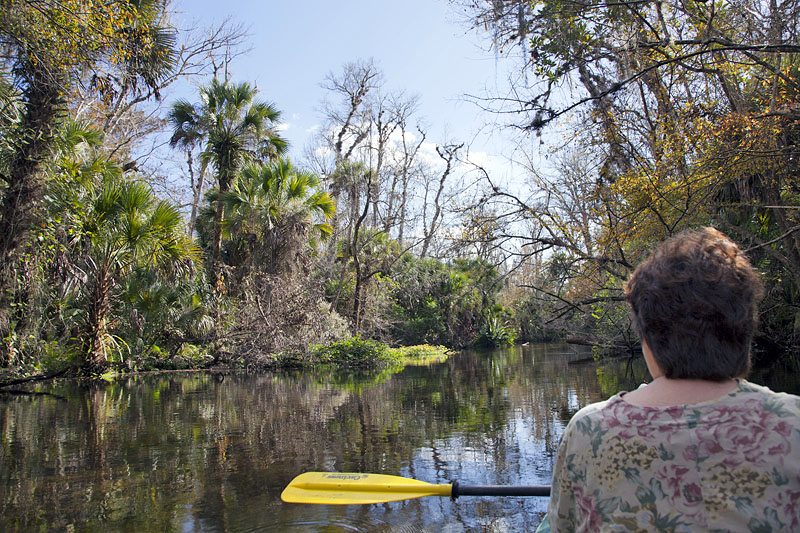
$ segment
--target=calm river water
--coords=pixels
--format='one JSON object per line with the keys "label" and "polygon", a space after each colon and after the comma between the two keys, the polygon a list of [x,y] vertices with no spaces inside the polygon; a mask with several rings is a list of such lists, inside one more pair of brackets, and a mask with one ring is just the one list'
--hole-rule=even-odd
{"label": "calm river water", "polygon": [[[580,407],[642,383],[646,370],[639,361],[629,364],[623,360],[600,364],[581,362],[588,353],[566,345],[538,345],[491,352],[456,354],[444,363],[409,367],[394,375],[252,374],[168,374],[137,376],[103,386],[82,386],[70,381],[36,388],[37,395],[0,394],[0,531],[371,531],[398,532],[527,531],[535,529],[546,509],[547,498],[461,498],[456,501],[434,497],[387,504],[344,506],[285,504],[280,501],[281,490],[297,474],[308,471],[372,472],[410,477],[434,483],[493,484],[549,484],[555,450],[565,424]],[[799,387],[796,375],[791,382],[769,383],[777,391]]]}

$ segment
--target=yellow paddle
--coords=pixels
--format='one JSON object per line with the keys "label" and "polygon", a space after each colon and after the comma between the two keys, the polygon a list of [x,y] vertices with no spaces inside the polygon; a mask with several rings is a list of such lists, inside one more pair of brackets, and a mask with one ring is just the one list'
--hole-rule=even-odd
{"label": "yellow paddle", "polygon": [[446,496],[454,499],[460,496],[550,496],[550,486],[498,486],[494,485],[476,486],[461,486],[456,482],[438,485],[412,479],[389,475],[360,473],[308,472],[295,477],[284,490],[281,495],[282,501],[290,503],[328,504],[369,504],[403,500],[431,496]]}

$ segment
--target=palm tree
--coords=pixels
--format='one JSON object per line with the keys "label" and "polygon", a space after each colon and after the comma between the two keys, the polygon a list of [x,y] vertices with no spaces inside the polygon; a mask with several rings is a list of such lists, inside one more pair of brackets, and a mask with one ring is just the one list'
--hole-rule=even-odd
{"label": "palm tree", "polygon": [[250,257],[264,264],[266,271],[273,274],[292,269],[303,260],[304,249],[310,242],[313,246],[316,239],[326,240],[332,232],[330,222],[335,210],[334,201],[328,193],[321,190],[320,181],[315,174],[295,168],[288,159],[282,159],[268,165],[250,164],[243,169],[235,185],[221,197],[221,202],[230,214],[225,222],[226,233],[248,243]]}
{"label": "palm tree", "polygon": [[146,267],[138,267],[126,279],[119,298],[120,307],[115,314],[130,318],[119,323],[114,331],[121,333],[137,353],[157,353],[165,349],[176,350],[187,342],[202,344],[208,333],[213,331],[213,318],[198,286],[198,280],[190,277],[175,280]]}
{"label": "palm tree", "polygon": [[87,240],[89,269],[87,311],[82,337],[83,369],[92,372],[102,369],[106,363],[109,339],[107,322],[111,314],[116,281],[138,268],[148,268],[175,276],[188,274],[199,255],[198,250],[185,233],[181,214],[175,206],[165,201],[158,201],[145,183],[131,181],[107,181],[96,194],[83,224],[83,233]]}
{"label": "palm tree", "polygon": [[166,0],[132,0],[124,2],[81,2],[79,6],[63,2],[23,2],[12,5],[5,3],[0,11],[0,46],[3,50],[4,87],[0,87],[1,124],[0,157],[0,257],[0,339],[14,332],[12,315],[16,306],[18,273],[25,267],[24,253],[32,241],[31,234],[41,226],[45,214],[42,209],[48,194],[48,166],[54,161],[53,154],[60,127],[64,122],[73,89],[87,81],[93,90],[114,107],[122,103],[123,95],[137,94],[143,99],[156,92],[174,65],[174,33],[166,24]]}
{"label": "palm tree", "polygon": [[178,147],[185,150],[193,197],[191,213],[188,228],[188,234],[193,236],[205,179],[206,169],[202,167],[195,181],[193,155],[195,149],[201,146],[206,134],[205,129],[195,121],[197,116],[194,105],[184,99],[174,103],[167,117],[173,128],[173,134],[170,140],[170,147]]}
{"label": "palm tree", "polygon": [[[272,160],[285,153],[288,147],[287,141],[278,135],[276,128],[281,114],[270,104],[256,100],[257,89],[245,82],[237,84],[215,79],[208,85],[200,88],[200,103],[194,104],[184,100],[174,103],[170,115],[170,121],[173,127],[172,146],[180,146],[186,149],[199,144],[202,148],[200,159],[203,170],[210,164],[214,167],[220,198],[230,190],[238,172],[247,162]],[[217,202],[215,221],[215,230],[212,249],[214,268],[219,268],[224,216],[224,202]]]}

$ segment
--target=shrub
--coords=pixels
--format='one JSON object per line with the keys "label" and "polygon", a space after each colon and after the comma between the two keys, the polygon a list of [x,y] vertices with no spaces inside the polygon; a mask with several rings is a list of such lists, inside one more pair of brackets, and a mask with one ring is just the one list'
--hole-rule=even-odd
{"label": "shrub", "polygon": [[443,346],[433,346],[426,344],[412,346],[395,348],[392,350],[399,354],[404,360],[405,364],[417,366],[422,365],[428,365],[433,363],[444,362],[448,356],[448,349]]}
{"label": "shrub", "polygon": [[453,347],[463,347],[472,344],[479,332],[486,311],[496,300],[500,285],[496,269],[484,260],[456,259],[447,264],[433,259],[420,259],[406,256],[397,266],[393,274],[394,290],[392,294],[394,327],[392,333],[393,337],[406,344],[426,343],[443,344]]}
{"label": "shrub", "polygon": [[479,347],[500,347],[513,345],[516,336],[516,332],[505,315],[505,311],[501,309],[493,309],[488,312],[486,316],[486,323],[475,343]]}
{"label": "shrub", "polygon": [[376,368],[385,368],[393,366],[402,365],[402,356],[391,349],[386,345],[377,341],[366,339],[362,339],[359,335],[345,340],[325,345],[317,345],[312,348],[313,359],[317,362],[323,364],[328,364],[338,367],[363,369]]}
{"label": "shrub", "polygon": [[395,348],[393,350],[406,359],[423,359],[445,355],[446,357],[448,349],[443,346],[434,346],[427,344]]}

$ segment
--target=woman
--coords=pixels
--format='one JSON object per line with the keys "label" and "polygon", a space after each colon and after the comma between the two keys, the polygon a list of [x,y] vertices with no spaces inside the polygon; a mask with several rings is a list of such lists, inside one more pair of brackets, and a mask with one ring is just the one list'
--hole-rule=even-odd
{"label": "woman", "polygon": [[632,310],[633,326],[641,338],[644,357],[653,380],[650,384],[581,409],[566,427],[556,459],[548,516],[550,531],[800,531],[800,397],[776,393],[743,380],[750,367],[750,345],[756,325],[757,303],[763,291],[758,276],[735,243],[713,228],[685,232],[664,242],[633,274],[624,291]]}

